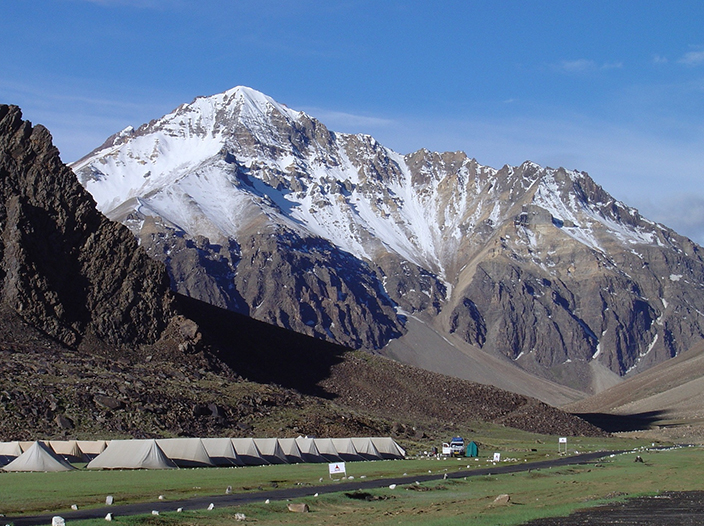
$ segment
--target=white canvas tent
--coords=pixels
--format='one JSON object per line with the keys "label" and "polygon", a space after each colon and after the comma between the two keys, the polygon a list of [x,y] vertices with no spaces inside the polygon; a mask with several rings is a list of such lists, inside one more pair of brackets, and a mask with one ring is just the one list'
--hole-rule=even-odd
{"label": "white canvas tent", "polygon": [[296,439],[292,438],[282,438],[284,439],[279,439],[279,443],[284,454],[286,458],[289,463],[299,463],[303,462],[302,455],[301,451],[296,442]]}
{"label": "white canvas tent", "polygon": [[213,464],[217,466],[243,466],[244,464],[241,459],[239,459],[230,438],[203,438],[201,440]]}
{"label": "white canvas tent", "polygon": [[168,469],[177,468],[176,464],[169,459],[159,447],[155,440],[112,440],[106,449],[86,466],[89,469]]}
{"label": "white canvas tent", "polygon": [[296,444],[300,450],[303,461],[309,463],[318,463],[327,462],[327,460],[322,457],[316,446],[315,439],[306,437],[296,437]]}
{"label": "white canvas tent", "polygon": [[6,471],[43,472],[50,472],[67,471],[77,469],[54,453],[46,443],[37,441],[23,453],[7,465],[1,468]]}
{"label": "white canvas tent", "polygon": [[401,459],[405,457],[405,450],[398,445],[391,437],[372,437],[371,440],[381,455],[383,459]]}
{"label": "white canvas tent", "polygon": [[337,450],[334,445],[330,438],[315,438],[314,441],[316,447],[320,455],[324,458],[326,462],[339,462],[343,459],[338,455]]}
{"label": "white canvas tent", "polygon": [[336,450],[339,457],[344,461],[359,461],[364,460],[357,452],[353,443],[350,438],[333,438],[331,440]]}
{"label": "white canvas tent", "polygon": [[281,447],[277,438],[255,438],[254,441],[263,459],[264,459],[271,464],[283,464],[288,463],[286,456]]}
{"label": "white canvas tent", "polygon": [[3,466],[13,461],[22,454],[22,450],[18,441],[14,441],[12,442],[0,442],[0,466]]}
{"label": "white canvas tent", "polygon": [[69,441],[50,441],[49,444],[53,451],[58,455],[70,463],[84,463],[90,460],[84,456],[82,451],[75,440]]}
{"label": "white canvas tent", "polygon": [[261,455],[253,439],[251,438],[232,438],[231,440],[237,455],[245,465],[263,465],[268,463]]}
{"label": "white canvas tent", "polygon": [[77,444],[84,456],[90,460],[94,459],[97,456],[104,451],[107,446],[107,442],[104,440],[76,440]]}
{"label": "white canvas tent", "polygon": [[171,438],[167,439],[156,439],[158,445],[167,457],[175,463],[179,467],[212,467],[214,466],[200,438]]}
{"label": "white canvas tent", "polygon": [[360,456],[366,460],[381,460],[382,456],[381,455],[374,445],[370,437],[352,437],[351,440],[357,452]]}

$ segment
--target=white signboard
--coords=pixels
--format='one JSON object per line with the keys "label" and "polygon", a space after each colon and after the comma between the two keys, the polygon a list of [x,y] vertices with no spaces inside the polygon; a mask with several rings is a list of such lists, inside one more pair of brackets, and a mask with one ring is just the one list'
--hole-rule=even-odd
{"label": "white signboard", "polygon": [[329,472],[330,476],[337,474],[346,474],[345,462],[339,462],[337,463],[330,463],[329,466]]}
{"label": "white signboard", "polygon": [[501,458],[501,454],[499,453],[494,453],[493,461],[495,462],[499,462]]}
{"label": "white signboard", "polygon": [[559,443],[562,444],[566,444],[567,442],[567,437],[559,437]]}

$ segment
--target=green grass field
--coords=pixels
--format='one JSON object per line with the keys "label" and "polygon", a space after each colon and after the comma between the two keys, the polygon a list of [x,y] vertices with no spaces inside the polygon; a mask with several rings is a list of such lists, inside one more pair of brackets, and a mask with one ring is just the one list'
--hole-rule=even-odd
{"label": "green grass field", "polygon": [[[432,525],[477,524],[520,524],[532,518],[566,514],[575,509],[614,499],[656,493],[660,491],[701,489],[704,482],[703,453],[700,448],[682,448],[673,450],[633,452],[605,459],[598,463],[513,474],[442,480],[415,485],[373,490],[357,497],[338,493],[300,499],[309,505],[311,512],[307,514],[290,513],[283,502],[250,504],[234,508],[163,514],[159,516],[116,517],[115,521],[125,525],[222,525],[234,522],[234,513],[242,513],[259,524],[347,524],[428,524]],[[326,463],[241,468],[191,469],[159,471],[80,471],[64,473],[0,473],[0,514],[13,515],[61,512],[76,503],[80,508],[103,506],[107,495],[114,495],[116,504],[141,501],[156,501],[161,494],[166,501],[195,496],[222,495],[228,485],[236,492],[288,487],[303,484],[313,486],[329,483]],[[516,462],[544,459],[557,456],[557,438],[523,435],[517,438],[494,436],[492,447],[485,445],[480,460],[460,459],[415,459],[398,461],[347,463],[348,474],[356,477],[380,478],[404,475],[452,472],[472,466],[484,467],[495,450]],[[643,444],[623,439],[571,439],[570,449],[582,452],[607,449],[634,448]],[[509,505],[494,505],[495,496],[508,493],[511,497]],[[633,462],[638,453],[646,462]],[[86,521],[97,524],[105,521]]]}

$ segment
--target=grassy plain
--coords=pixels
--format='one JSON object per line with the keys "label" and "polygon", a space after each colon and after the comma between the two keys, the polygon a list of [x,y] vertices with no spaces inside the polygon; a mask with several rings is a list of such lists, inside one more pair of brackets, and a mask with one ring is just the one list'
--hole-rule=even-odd
{"label": "grassy plain", "polygon": [[[116,517],[115,522],[131,526],[191,525],[218,526],[235,522],[234,513],[242,513],[260,525],[279,524],[301,525],[324,524],[367,525],[414,524],[449,525],[470,523],[481,525],[520,524],[532,518],[567,514],[576,509],[612,500],[671,490],[701,489],[704,482],[704,454],[700,448],[684,448],[675,450],[633,452],[608,458],[596,463],[512,474],[451,479],[368,491],[361,495],[337,493],[299,499],[309,505],[311,512],[307,514],[289,513],[284,502],[248,504],[236,508],[170,513],[154,516]],[[0,473],[0,514],[13,515],[61,512],[75,503],[81,508],[102,506],[106,495],[114,495],[116,504],[155,500],[162,494],[166,501],[195,496],[222,495],[228,485],[236,492],[249,492],[302,485],[314,487],[329,482],[325,463],[260,467],[153,471],[80,471],[64,473]],[[380,478],[466,470],[468,466],[484,467],[495,451],[517,463],[557,456],[557,438],[526,434],[517,437],[514,432],[483,438],[480,460],[439,460],[423,458],[399,461],[348,463],[348,474],[355,477]],[[570,438],[570,452],[612,449],[630,449],[645,445],[628,439]],[[493,500],[502,493],[511,496],[509,505],[496,505]],[[105,524],[103,519],[80,524]],[[644,462],[634,462],[636,455],[641,455]]]}

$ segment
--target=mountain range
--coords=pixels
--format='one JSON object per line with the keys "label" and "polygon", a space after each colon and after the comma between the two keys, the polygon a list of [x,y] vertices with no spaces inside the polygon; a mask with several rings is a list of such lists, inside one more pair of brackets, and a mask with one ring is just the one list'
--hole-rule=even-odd
{"label": "mountain range", "polygon": [[267,324],[171,291],[166,266],[150,258],[127,228],[104,217],[95,207],[95,201],[79,183],[70,168],[63,164],[47,128],[24,120],[17,106],[0,105],[0,440],[188,436],[353,436],[390,435],[421,448],[482,421],[544,433],[572,435],[604,433],[581,419],[532,398],[433,373]]}
{"label": "mountain range", "polygon": [[367,135],[336,133],[303,112],[293,110],[250,88],[238,87],[210,97],[200,97],[145,125],[123,129],[71,167],[106,216],[127,225],[151,257],[166,264],[174,291],[278,326],[356,349],[364,349],[433,370],[533,395],[552,403],[564,403],[604,389],[683,352],[704,336],[704,262],[700,246],[613,198],[586,173],[527,162],[498,169],[484,166],[462,152],[437,153],[424,150],[401,156]]}

